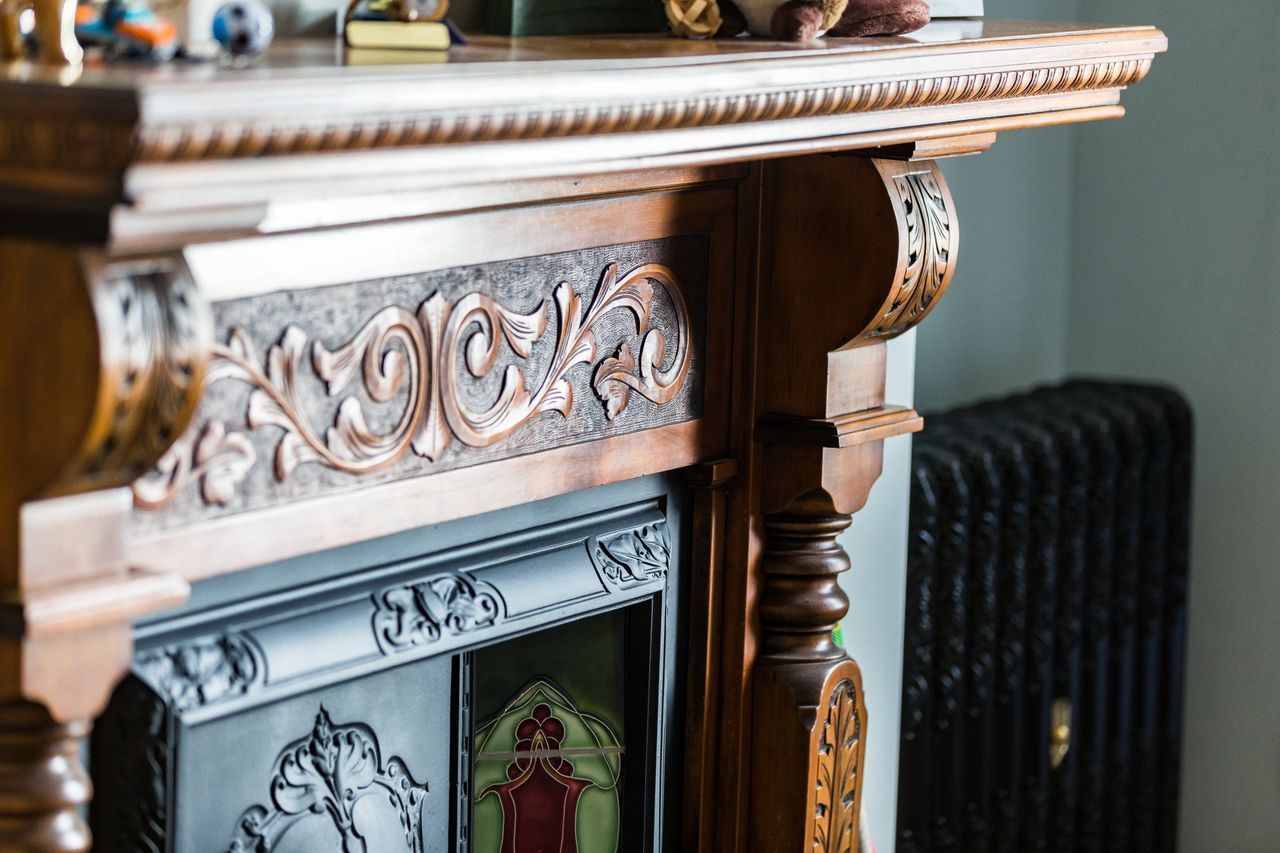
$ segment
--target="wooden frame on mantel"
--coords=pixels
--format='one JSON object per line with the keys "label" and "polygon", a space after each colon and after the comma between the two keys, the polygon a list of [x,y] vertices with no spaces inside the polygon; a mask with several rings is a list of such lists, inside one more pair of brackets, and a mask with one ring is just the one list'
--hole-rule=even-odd
{"label": "wooden frame on mantel", "polygon": [[[644,38],[480,38],[439,64],[346,68],[330,42],[281,43],[256,69],[102,66],[72,70],[11,64],[0,85],[0,273],[9,301],[0,323],[0,393],[12,404],[0,421],[0,609],[0,789],[0,849],[83,852],[91,843],[79,811],[91,792],[76,751],[131,659],[133,619],[181,603],[192,581],[632,477],[684,469],[695,498],[683,814],[685,850],[843,853],[854,847],[868,717],[857,666],[830,637],[848,604],[837,582],[849,559],[836,542],[879,475],[884,439],[921,429],[919,415],[884,398],[884,341],[916,325],[937,305],[960,259],[958,214],[936,159],[984,151],[1005,131],[1121,117],[1120,93],[1145,77],[1166,39],[1156,29],[979,21],[959,27],[942,22],[903,40],[856,40],[807,46]],[[131,483],[184,476],[189,504],[169,513],[131,506]],[[341,399],[359,381],[367,405],[407,405],[403,428],[358,419]],[[501,263],[504,285],[479,276],[469,291],[456,283],[470,265]],[[613,251],[632,259],[627,269],[601,262]]]}

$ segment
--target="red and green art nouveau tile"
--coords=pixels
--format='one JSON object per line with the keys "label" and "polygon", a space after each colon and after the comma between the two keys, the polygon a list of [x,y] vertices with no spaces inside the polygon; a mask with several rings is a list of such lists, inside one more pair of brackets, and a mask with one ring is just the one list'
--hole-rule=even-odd
{"label": "red and green art nouveau tile", "polygon": [[476,798],[473,818],[473,850],[477,853],[615,853],[621,833],[620,787],[623,746],[609,722],[577,707],[573,699],[547,677],[536,677],[476,732],[476,759],[473,781]]}

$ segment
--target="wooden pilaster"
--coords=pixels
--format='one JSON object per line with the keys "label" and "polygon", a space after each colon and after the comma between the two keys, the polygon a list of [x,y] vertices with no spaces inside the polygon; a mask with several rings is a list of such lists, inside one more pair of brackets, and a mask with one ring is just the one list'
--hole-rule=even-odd
{"label": "wooden pilaster", "polygon": [[838,542],[881,472],[883,439],[918,430],[923,422],[913,410],[884,403],[885,340],[912,327],[929,312],[949,283],[954,268],[957,234],[953,206],[936,163],[819,155],[766,166],[761,351],[756,438],[762,448],[760,593],[758,606],[761,642],[755,668],[752,767],[752,849],[766,853],[851,853],[858,849],[858,823],[867,715],[859,667],[832,638],[832,630],[848,611],[848,600],[839,585],[839,575],[850,569],[850,559]]}
{"label": "wooden pilaster", "polygon": [[136,616],[184,601],[188,584],[178,576],[132,572],[126,557],[126,531],[131,501],[126,485],[152,465],[185,427],[198,397],[211,333],[207,310],[178,259],[103,268],[73,246],[6,239],[0,246],[5,262],[0,278],[12,303],[0,322],[0,394],[22,414],[0,420],[0,441],[7,450],[0,462],[0,850],[73,852],[91,848],[89,832],[79,814],[92,789],[78,759],[79,743],[128,667],[132,648],[131,620]]}

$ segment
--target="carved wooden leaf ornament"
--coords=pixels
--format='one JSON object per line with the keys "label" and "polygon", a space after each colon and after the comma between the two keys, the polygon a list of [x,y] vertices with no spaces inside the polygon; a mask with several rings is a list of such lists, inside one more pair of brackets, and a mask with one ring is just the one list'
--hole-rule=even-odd
{"label": "carved wooden leaf ornament", "polygon": [[162,506],[182,483],[200,480],[202,500],[211,505],[225,505],[233,498],[240,483],[257,462],[257,453],[249,437],[238,431],[228,432],[222,422],[210,421],[197,436],[184,436],[167,451],[150,474],[136,481],[133,488],[135,504],[146,509]]}
{"label": "carved wooden leaf ornament", "polygon": [[635,371],[636,361],[628,343],[624,342],[619,346],[616,356],[607,358],[600,363],[594,384],[605,403],[607,417],[612,420],[627,406],[631,396],[631,389],[629,385],[618,378],[622,375],[630,375]]}
{"label": "carved wooden leaf ornament", "polygon": [[228,432],[220,422],[213,421],[208,424],[197,443],[194,453],[196,467],[203,472],[201,495],[207,504],[224,505],[231,501],[240,482],[256,462],[257,454],[248,436],[240,432]]}
{"label": "carved wooden leaf ornament", "polygon": [[858,853],[858,834],[857,795],[860,782],[861,732],[862,721],[856,686],[846,679],[837,685],[827,706],[818,753],[814,849],[823,853]]}

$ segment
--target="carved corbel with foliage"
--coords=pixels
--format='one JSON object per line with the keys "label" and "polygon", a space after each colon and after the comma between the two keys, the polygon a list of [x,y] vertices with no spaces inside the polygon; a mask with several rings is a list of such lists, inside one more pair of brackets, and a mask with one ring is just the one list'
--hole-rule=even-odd
{"label": "carved corbel with foliage", "polygon": [[211,337],[209,312],[179,257],[105,263],[69,245],[3,240],[5,312],[0,318],[0,382],[5,400],[23,412],[0,423],[5,452],[0,461],[0,658],[5,668],[0,713],[0,850],[89,850],[89,833],[77,811],[90,797],[90,783],[79,763],[79,742],[129,666],[132,652],[131,621],[140,615],[184,601],[188,586],[180,577],[135,573],[126,563],[125,535],[131,500],[127,485],[151,466],[185,428],[196,405]]}

